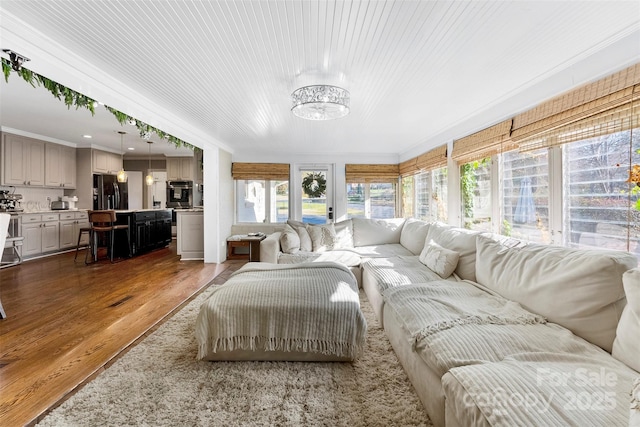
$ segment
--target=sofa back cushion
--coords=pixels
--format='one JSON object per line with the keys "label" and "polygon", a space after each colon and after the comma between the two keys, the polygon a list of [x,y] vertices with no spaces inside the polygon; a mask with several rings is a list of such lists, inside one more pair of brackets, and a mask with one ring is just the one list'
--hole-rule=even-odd
{"label": "sofa back cushion", "polygon": [[429,226],[429,223],[418,219],[408,218],[403,225],[400,238],[400,244],[410,251],[415,255],[419,255],[422,251],[425,245],[425,241]]}
{"label": "sofa back cushion", "polygon": [[312,243],[311,238],[307,229],[307,224],[299,221],[292,220],[288,220],[287,223],[290,226],[297,232],[300,240],[300,251],[311,252],[312,250]]}
{"label": "sofa back cushion", "polygon": [[353,225],[354,247],[377,245],[395,243],[400,243],[400,238],[403,225],[405,221],[405,218],[378,219],[352,218]]}
{"label": "sofa back cushion", "polygon": [[334,245],[334,249],[346,249],[354,247],[353,236],[353,223],[351,219],[341,221],[334,224],[334,227],[336,235],[336,240]]}
{"label": "sofa back cushion", "polygon": [[623,310],[617,329],[616,337],[613,344],[612,355],[636,371],[640,372],[640,269],[636,268],[623,273],[623,285],[626,295],[627,303]]}
{"label": "sofa back cushion", "polygon": [[445,248],[458,253],[459,257],[455,272],[461,279],[476,281],[476,236],[480,233],[475,231],[459,228],[436,222],[429,225],[426,242],[433,242]]}
{"label": "sofa back cushion", "polygon": [[622,282],[623,273],[637,265],[637,259],[629,253],[603,250],[581,250],[562,247],[531,244],[520,247],[505,247],[501,243],[484,236],[477,236],[476,272],[477,282],[503,296],[519,303],[529,310],[547,317],[549,321],[560,324],[586,340],[611,352],[620,315],[626,302]]}

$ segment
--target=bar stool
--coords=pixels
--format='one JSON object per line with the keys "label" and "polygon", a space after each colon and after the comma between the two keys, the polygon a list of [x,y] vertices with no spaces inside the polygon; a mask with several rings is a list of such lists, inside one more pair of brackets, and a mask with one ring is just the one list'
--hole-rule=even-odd
{"label": "bar stool", "polygon": [[[131,243],[129,226],[126,224],[116,224],[116,215],[115,210],[101,210],[97,211],[89,211],[89,221],[91,225],[90,237],[90,241],[89,245],[95,262],[98,258],[98,238],[101,233],[108,237],[107,242],[107,247],[111,262],[113,263],[115,248],[115,232],[119,230],[125,230],[127,237],[127,244],[129,256],[131,258]],[[87,259],[88,251],[85,255],[85,264],[88,264]]]}
{"label": "bar stool", "polygon": [[79,231],[76,248],[74,259],[74,263],[76,261],[78,253],[80,247],[80,243],[83,235],[86,232],[89,237],[89,244],[87,248],[88,251],[91,247],[91,238],[92,228],[90,227],[80,227]]}

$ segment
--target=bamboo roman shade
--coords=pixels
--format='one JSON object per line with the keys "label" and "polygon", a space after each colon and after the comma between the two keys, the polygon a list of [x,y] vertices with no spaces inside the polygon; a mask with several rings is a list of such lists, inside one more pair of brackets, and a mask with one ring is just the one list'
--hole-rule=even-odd
{"label": "bamboo roman shade", "polygon": [[232,165],[232,177],[236,180],[288,180],[289,176],[290,168],[289,164],[271,163],[240,163],[234,162]]}
{"label": "bamboo roman shade", "polygon": [[511,119],[505,121],[460,139],[454,141],[452,157],[458,164],[462,164],[487,157],[504,152],[513,150],[519,147],[511,140],[510,135],[512,123]]}
{"label": "bamboo roman shade", "polygon": [[600,136],[628,129],[638,124],[638,109],[633,110],[631,105],[638,104],[640,97],[640,63],[600,80],[581,87],[553,99],[515,117],[511,138],[520,145],[522,151],[563,144],[591,137]]}
{"label": "bamboo roman shade", "polygon": [[346,164],[345,167],[346,183],[396,183],[399,178],[399,164]]}
{"label": "bamboo roman shade", "polygon": [[418,174],[422,170],[431,170],[443,167],[447,165],[447,145],[445,144],[404,162],[400,163],[399,168],[399,172],[402,177]]}

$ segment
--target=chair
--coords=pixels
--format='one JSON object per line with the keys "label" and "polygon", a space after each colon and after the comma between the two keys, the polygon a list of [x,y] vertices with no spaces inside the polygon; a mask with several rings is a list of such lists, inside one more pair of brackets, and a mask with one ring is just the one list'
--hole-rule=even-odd
{"label": "chair", "polygon": [[[7,236],[8,232],[9,224],[11,216],[5,213],[0,213],[0,262],[4,251]],[[6,314],[3,308],[1,301],[0,302],[0,319],[6,319]]]}
{"label": "chair", "polygon": [[[115,210],[97,210],[95,211],[89,211],[88,215],[91,226],[89,247],[90,246],[94,262],[98,261],[98,245],[99,235],[102,234],[107,238],[107,245],[110,261],[113,263],[115,248],[115,232],[121,230],[125,230],[127,237],[127,244],[129,256],[131,257],[131,243],[129,226],[126,224],[116,224],[116,215]],[[85,255],[85,264],[88,264],[87,260],[88,252]]]}
{"label": "chair", "polygon": [[[89,237],[89,244],[86,250],[90,250],[91,246],[91,238],[92,228],[90,227],[81,227],[79,230],[78,238],[76,248],[74,259],[74,263],[76,261],[80,245],[81,240],[84,233],[87,233]],[[86,260],[86,255],[85,258]]]}

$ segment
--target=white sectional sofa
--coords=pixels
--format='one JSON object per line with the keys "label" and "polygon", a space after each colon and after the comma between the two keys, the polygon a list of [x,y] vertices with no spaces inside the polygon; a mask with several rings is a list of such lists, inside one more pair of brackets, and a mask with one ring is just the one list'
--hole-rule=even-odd
{"label": "white sectional sofa", "polygon": [[[346,260],[352,269],[362,273],[359,279],[397,355],[433,422],[436,426],[543,425],[632,425],[640,416],[640,274],[635,256],[628,253],[600,250],[591,251],[532,244],[500,236],[481,234],[437,223],[428,223],[411,219],[377,220],[352,219],[347,222],[312,227],[293,222],[281,233],[274,233],[262,242],[261,257],[263,261],[286,263],[313,260]],[[296,241],[306,239],[297,232],[307,231],[312,244]]]}

